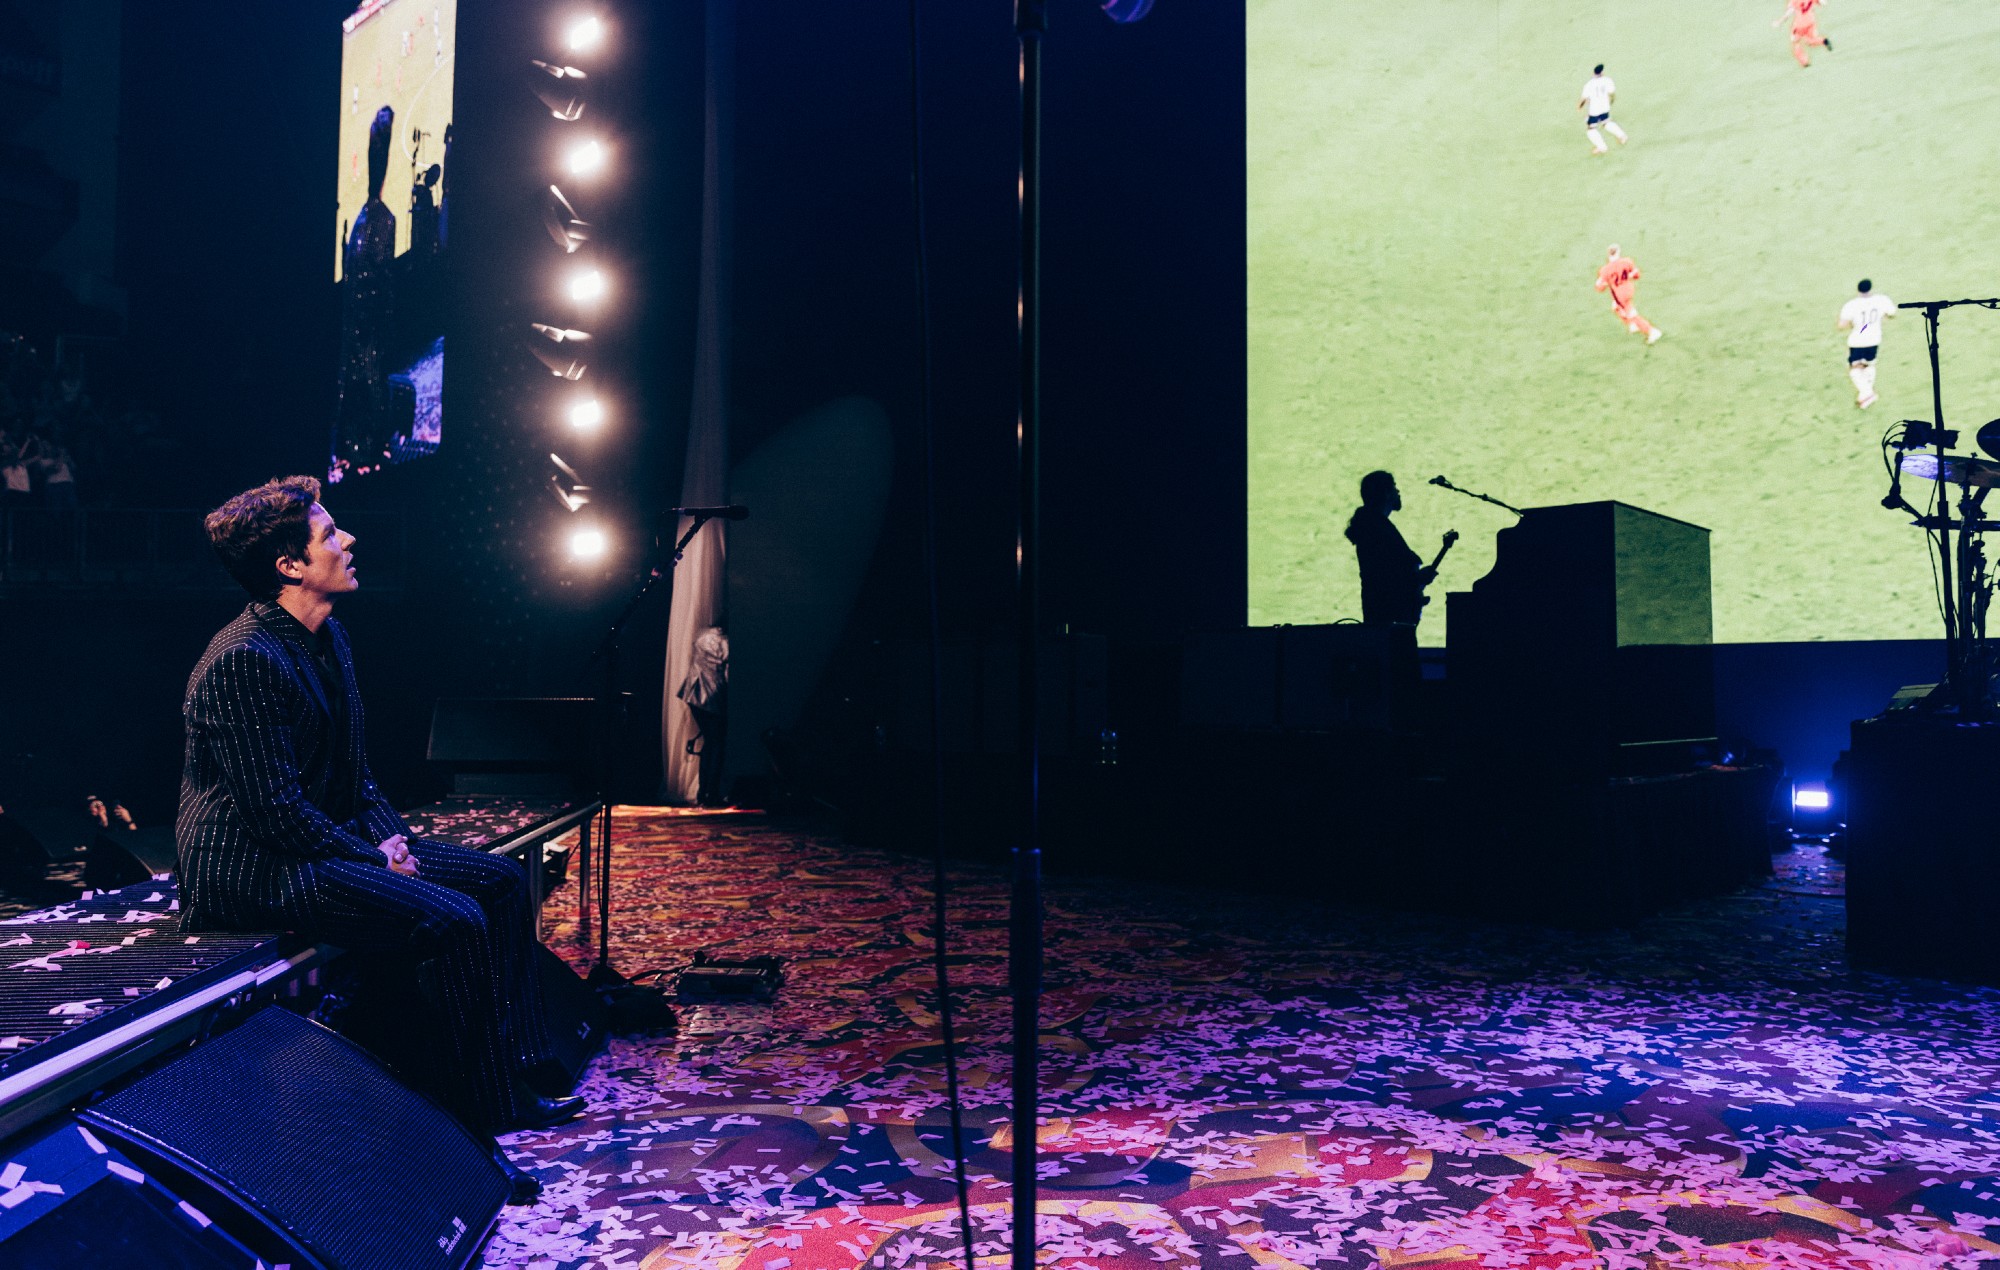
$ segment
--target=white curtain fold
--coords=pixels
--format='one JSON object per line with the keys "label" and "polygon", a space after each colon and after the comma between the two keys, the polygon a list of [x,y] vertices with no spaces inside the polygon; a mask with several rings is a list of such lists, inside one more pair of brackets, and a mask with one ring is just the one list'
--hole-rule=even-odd
{"label": "white curtain fold", "polygon": [[[727,156],[729,96],[733,55],[733,10],[730,0],[709,0],[705,7],[705,66],[701,236],[692,391],[680,506],[708,506],[726,503],[729,447],[728,357],[729,287]],[[687,706],[675,695],[689,673],[696,635],[721,621],[726,604],[726,520],[705,525],[690,543],[674,574],[661,709],[664,793],[670,802],[693,803],[698,790],[699,760],[686,749],[697,730]],[[691,523],[684,517],[674,530],[677,539]]]}

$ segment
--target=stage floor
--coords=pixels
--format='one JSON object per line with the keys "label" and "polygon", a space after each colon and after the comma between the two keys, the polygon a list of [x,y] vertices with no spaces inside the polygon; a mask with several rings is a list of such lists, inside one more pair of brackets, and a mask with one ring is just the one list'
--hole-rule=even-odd
{"label": "stage floor", "polygon": [[[1051,887],[1045,1032],[1043,1264],[1055,1266],[1528,1266],[1760,1265],[1937,1267],[2000,1257],[2000,1068],[2000,992],[1847,973],[1837,869],[1811,846],[1785,858],[1772,884],[1672,912],[1629,934],[1561,935],[1537,928],[1347,913],[1329,904],[1076,881]],[[691,1016],[681,1038],[651,1044],[616,1041],[586,1077],[593,1115],[562,1129],[508,1139],[547,1186],[538,1208],[507,1211],[486,1264],[769,1269],[962,1265],[949,1169],[928,932],[928,863],[850,848],[743,818],[700,820],[619,809],[614,960],[627,973],[683,963],[695,949],[784,955],[789,975],[778,1003]],[[954,872],[953,929],[978,1258],[987,1266],[1004,1252],[1006,1160],[1005,878],[997,869]],[[584,964],[567,925],[551,942]]]}

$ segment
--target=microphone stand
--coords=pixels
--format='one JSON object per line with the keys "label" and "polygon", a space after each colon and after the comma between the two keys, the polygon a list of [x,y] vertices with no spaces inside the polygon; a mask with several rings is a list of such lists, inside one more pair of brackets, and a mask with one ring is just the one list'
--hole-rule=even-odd
{"label": "microphone stand", "polygon": [[[626,982],[609,963],[609,944],[612,835],[612,775],[618,721],[624,716],[618,685],[620,644],[622,632],[652,589],[663,579],[667,580],[668,605],[671,613],[671,580],[689,542],[714,514],[704,510],[692,514],[692,522],[674,545],[663,566],[660,560],[664,539],[656,548],[646,576],[592,652],[587,664],[603,666],[602,686],[599,694],[596,762],[602,821],[596,860],[598,920],[598,953],[587,979],[594,987]],[[589,917],[586,900],[585,921]],[[588,886],[590,878],[581,879]]]}
{"label": "microphone stand", "polygon": [[[1888,493],[1880,500],[1880,505],[1887,510],[1904,512],[1914,518],[1913,523],[1920,523],[1925,515],[1908,502],[1902,492],[1903,458],[1910,447],[1905,439],[1885,443],[1885,448],[1893,451],[1894,457],[1890,461],[1890,485]],[[1922,421],[1905,420],[1901,422],[1904,426]]]}
{"label": "microphone stand", "polygon": [[[1018,278],[1018,535],[1017,539],[1018,743],[1022,758],[1019,845],[1013,849],[1009,928],[1009,975],[1012,1000],[1010,1264],[1013,1270],[1036,1270],[1039,1004],[1044,953],[1039,800],[1040,756],[1039,648],[1042,624],[1040,569],[1041,293],[1042,71],[1048,0],[1015,0],[1015,20],[1020,59],[1019,267]],[[1134,22],[1149,12],[1153,0],[1103,0],[1100,6],[1114,22]]]}
{"label": "microphone stand", "polygon": [[1015,17],[1020,52],[1019,329],[1017,612],[1019,648],[1018,743],[1022,758],[1019,844],[1013,849],[1009,929],[1009,973],[1012,1001],[1011,1130],[1011,1270],[1037,1270],[1039,1004],[1044,956],[1039,805],[1039,736],[1038,649],[1040,630],[1040,315],[1042,53],[1047,27],[1046,0],[1016,0]]}
{"label": "microphone stand", "polygon": [[1497,506],[1521,518],[1525,517],[1525,511],[1486,494],[1468,490],[1458,487],[1441,475],[1433,478],[1429,483],[1477,500]]}
{"label": "microphone stand", "polygon": [[[1988,670],[1984,664],[1983,639],[1975,640],[1966,620],[1972,601],[1968,562],[1962,558],[1971,544],[1978,513],[1970,508],[1970,488],[1966,490],[1960,517],[1953,519],[1947,480],[1947,439],[1942,401],[1938,327],[1942,310],[1965,306],[2000,309],[2000,298],[1912,302],[1901,304],[1896,308],[1922,310],[1925,321],[1933,403],[1933,440],[1938,479],[1937,514],[1932,520],[1940,535],[1940,588],[1943,599],[1947,665],[1941,693],[1947,704],[1958,706],[1963,714],[1984,718],[1990,716],[1994,706]],[[1954,549],[1960,554],[1954,582]],[[1957,544],[1953,540],[1954,528],[1958,531]]]}

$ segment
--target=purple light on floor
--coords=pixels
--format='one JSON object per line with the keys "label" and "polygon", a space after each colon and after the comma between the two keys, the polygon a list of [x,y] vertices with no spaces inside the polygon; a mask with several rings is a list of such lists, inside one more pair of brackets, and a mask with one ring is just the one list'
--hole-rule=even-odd
{"label": "purple light on floor", "polygon": [[1135,22],[1146,16],[1153,6],[1154,0],[1103,0],[1102,8],[1113,21],[1122,24]]}
{"label": "purple light on floor", "polygon": [[1806,810],[1827,810],[1830,806],[1830,795],[1824,788],[1795,787],[1793,794],[1793,804],[1795,808]]}

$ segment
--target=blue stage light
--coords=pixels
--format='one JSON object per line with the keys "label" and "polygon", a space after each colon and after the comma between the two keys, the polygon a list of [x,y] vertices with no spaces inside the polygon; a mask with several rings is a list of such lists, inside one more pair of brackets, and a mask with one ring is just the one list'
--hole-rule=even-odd
{"label": "blue stage light", "polygon": [[1793,791],[1793,806],[1801,810],[1822,811],[1829,809],[1831,804],[1830,794],[1825,788],[1809,787],[1795,787]]}
{"label": "blue stage light", "polygon": [[1121,24],[1135,22],[1145,17],[1153,6],[1154,0],[1103,0],[1102,7],[1104,11],[1113,21]]}

